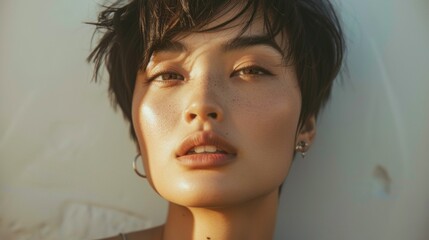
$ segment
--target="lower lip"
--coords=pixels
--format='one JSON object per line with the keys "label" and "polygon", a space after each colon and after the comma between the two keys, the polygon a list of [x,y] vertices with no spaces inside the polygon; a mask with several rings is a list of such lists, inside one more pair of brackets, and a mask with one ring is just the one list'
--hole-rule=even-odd
{"label": "lower lip", "polygon": [[235,156],[234,154],[214,153],[206,153],[202,154],[195,154],[185,155],[177,158],[180,164],[186,167],[196,169],[214,168],[223,166],[228,164],[232,162]]}

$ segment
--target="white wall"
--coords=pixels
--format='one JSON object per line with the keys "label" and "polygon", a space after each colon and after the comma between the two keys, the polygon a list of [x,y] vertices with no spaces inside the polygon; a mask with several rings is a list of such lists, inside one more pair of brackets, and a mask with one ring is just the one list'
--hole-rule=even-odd
{"label": "white wall", "polygon": [[381,240],[429,240],[429,56],[429,1],[425,0],[341,0],[340,4],[347,34],[349,47],[348,60],[349,74],[344,77],[342,83],[335,86],[332,101],[320,118],[318,136],[314,145],[306,159],[296,161],[286,182],[280,212],[277,235],[278,239],[289,239],[348,240],[374,239]]}
{"label": "white wall", "polygon": [[[113,112],[107,100],[106,83],[91,83],[91,67],[84,62],[89,50],[92,28],[81,22],[94,20],[97,7],[93,1],[0,0],[0,239],[92,239],[163,223],[166,210],[164,201],[155,195],[147,184],[132,172],[131,163],[136,150],[128,136],[128,127],[124,123],[121,115]],[[357,239],[424,240],[429,238],[429,142],[429,26],[429,0],[341,0],[340,4],[348,37],[349,49],[348,58],[349,74],[344,76],[343,83],[335,86],[332,102],[320,117],[318,137],[306,160],[297,159],[283,189],[276,239],[288,239],[351,240]]]}
{"label": "white wall", "polygon": [[107,98],[107,83],[91,83],[91,70],[85,59],[89,52],[93,27],[82,23],[95,19],[97,6],[94,1],[1,0],[0,11],[0,196],[0,239],[91,239],[114,234],[120,231],[129,231],[163,222],[166,204],[155,195],[147,184],[133,173],[131,163],[136,151],[128,136],[128,129],[120,115],[113,112]]}

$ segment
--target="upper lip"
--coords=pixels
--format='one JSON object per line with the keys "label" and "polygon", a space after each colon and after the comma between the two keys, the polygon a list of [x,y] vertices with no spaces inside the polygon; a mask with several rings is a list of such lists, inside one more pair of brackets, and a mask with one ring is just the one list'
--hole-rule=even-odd
{"label": "upper lip", "polygon": [[236,154],[236,148],[215,133],[211,131],[201,131],[192,134],[186,137],[182,142],[176,152],[176,156],[179,157],[186,155],[186,153],[196,146],[210,145],[217,146],[215,147],[224,151],[229,154]]}

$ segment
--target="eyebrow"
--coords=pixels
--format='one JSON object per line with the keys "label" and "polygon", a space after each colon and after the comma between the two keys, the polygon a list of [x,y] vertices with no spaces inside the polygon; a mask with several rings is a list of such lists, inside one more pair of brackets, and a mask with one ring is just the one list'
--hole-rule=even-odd
{"label": "eyebrow", "polygon": [[[283,55],[283,51],[281,47],[271,38],[267,36],[259,35],[255,35],[253,36],[241,36],[233,39],[225,43],[221,47],[222,51],[226,52],[248,48],[260,45],[267,46],[272,48],[277,51],[281,55]],[[168,41],[163,41],[156,45],[155,46],[153,52],[184,52],[188,51],[187,46],[180,42],[176,41],[172,41],[166,40]]]}
{"label": "eyebrow", "polygon": [[159,52],[184,52],[188,51],[185,45],[177,41],[176,41],[165,40],[158,43],[153,47],[153,51],[154,53]]}
{"label": "eyebrow", "polygon": [[242,49],[251,47],[261,45],[267,46],[272,48],[279,52],[283,56],[283,52],[279,45],[271,38],[267,36],[243,36],[241,37],[235,38],[223,45],[223,47],[222,47],[224,51],[230,51]]}

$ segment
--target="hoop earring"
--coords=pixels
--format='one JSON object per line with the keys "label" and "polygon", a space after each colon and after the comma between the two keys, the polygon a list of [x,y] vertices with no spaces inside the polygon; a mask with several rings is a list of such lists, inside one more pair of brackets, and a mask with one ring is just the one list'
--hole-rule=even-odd
{"label": "hoop earring", "polygon": [[304,141],[299,141],[301,142],[298,142],[295,148],[296,151],[300,152],[302,158],[305,158],[305,156],[307,152],[309,144],[308,143]]}
{"label": "hoop earring", "polygon": [[137,161],[141,155],[139,154],[138,153],[134,159],[133,164],[132,164],[134,172],[139,176],[143,178],[146,178],[146,175],[140,173],[137,168]]}

